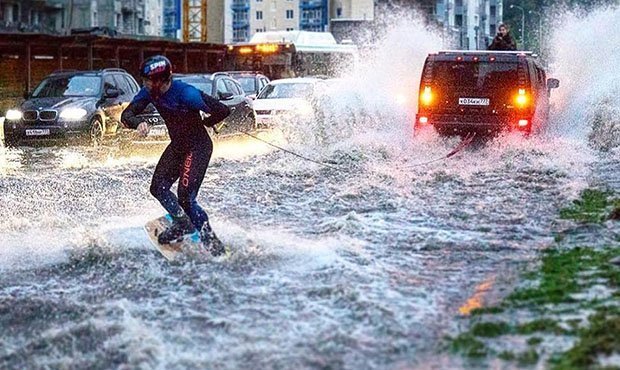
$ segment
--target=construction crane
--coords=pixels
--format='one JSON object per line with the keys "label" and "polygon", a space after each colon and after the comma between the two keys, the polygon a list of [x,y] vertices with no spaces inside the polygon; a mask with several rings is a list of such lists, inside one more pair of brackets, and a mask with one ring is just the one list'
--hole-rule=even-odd
{"label": "construction crane", "polygon": [[182,11],[182,34],[184,42],[207,42],[207,0],[183,0]]}

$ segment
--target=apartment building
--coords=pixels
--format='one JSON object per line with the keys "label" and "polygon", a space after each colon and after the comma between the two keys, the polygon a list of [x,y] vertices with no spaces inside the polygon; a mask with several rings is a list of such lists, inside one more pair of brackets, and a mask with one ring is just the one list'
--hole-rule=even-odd
{"label": "apartment building", "polygon": [[69,34],[72,29],[86,29],[97,27],[108,29],[112,33],[159,36],[162,34],[163,16],[162,0],[0,0],[0,30],[14,32],[40,32],[56,34]]}
{"label": "apartment building", "polygon": [[[247,42],[258,32],[303,30],[310,31],[330,31],[329,19],[336,18],[347,20],[372,20],[374,16],[374,0],[207,0],[207,42],[224,43]],[[163,32],[166,37],[181,38],[182,21],[182,0],[163,0]],[[201,0],[190,0],[191,5],[200,5]]]}
{"label": "apartment building", "polygon": [[445,36],[455,42],[457,48],[473,50],[485,49],[496,33],[498,25],[502,22],[503,14],[502,0],[438,0],[436,10],[436,15],[437,19],[443,26]]}

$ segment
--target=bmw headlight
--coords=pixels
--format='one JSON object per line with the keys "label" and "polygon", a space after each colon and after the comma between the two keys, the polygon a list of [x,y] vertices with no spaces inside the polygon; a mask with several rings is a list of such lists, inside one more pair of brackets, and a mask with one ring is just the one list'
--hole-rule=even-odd
{"label": "bmw headlight", "polygon": [[78,120],[83,118],[87,115],[87,111],[85,109],[81,108],[68,108],[63,110],[62,110],[59,117],[62,119],[71,120]]}
{"label": "bmw headlight", "polygon": [[9,109],[6,114],[5,119],[8,120],[17,120],[21,119],[23,115],[21,111],[14,109]]}

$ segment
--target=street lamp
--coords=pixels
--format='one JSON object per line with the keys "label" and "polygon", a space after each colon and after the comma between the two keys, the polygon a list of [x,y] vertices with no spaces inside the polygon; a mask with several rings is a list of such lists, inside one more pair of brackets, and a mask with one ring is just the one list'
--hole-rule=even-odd
{"label": "street lamp", "polygon": [[521,20],[522,20],[521,34],[521,38],[522,46],[523,50],[525,50],[525,46],[524,31],[525,18],[524,16],[525,12],[523,8],[520,6],[518,6],[513,4],[509,6],[512,10],[512,8],[516,8],[520,10],[522,14]]}
{"label": "street lamp", "polygon": [[529,9],[528,14],[536,14],[538,17],[538,33],[539,41],[538,39],[539,45],[539,52],[543,53],[542,52],[543,45],[542,26],[542,13],[539,12],[534,10],[530,10]]}

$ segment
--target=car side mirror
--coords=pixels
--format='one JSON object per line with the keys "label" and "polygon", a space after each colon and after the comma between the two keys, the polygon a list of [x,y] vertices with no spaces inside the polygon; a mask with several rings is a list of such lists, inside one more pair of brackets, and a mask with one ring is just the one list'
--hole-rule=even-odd
{"label": "car side mirror", "polygon": [[255,100],[257,96],[257,94],[251,94],[246,96],[248,97],[248,98],[252,100]]}
{"label": "car side mirror", "polygon": [[558,79],[553,78],[549,78],[547,81],[547,88],[550,89],[558,88],[560,84]]}
{"label": "car side mirror", "polygon": [[120,95],[120,91],[116,88],[110,87],[111,88],[107,88],[105,91],[104,97],[107,98],[116,98]]}
{"label": "car side mirror", "polygon": [[229,100],[233,98],[234,94],[230,92],[219,92],[218,95],[219,100]]}

